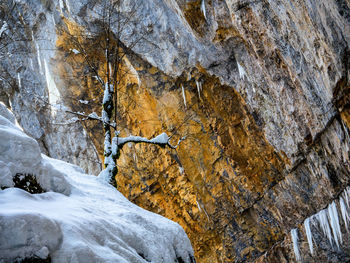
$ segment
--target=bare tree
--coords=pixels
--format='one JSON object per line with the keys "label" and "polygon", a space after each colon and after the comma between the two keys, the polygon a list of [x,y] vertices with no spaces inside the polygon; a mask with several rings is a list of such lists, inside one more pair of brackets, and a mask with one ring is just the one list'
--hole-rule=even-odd
{"label": "bare tree", "polygon": [[151,139],[137,136],[120,137],[118,121],[118,93],[121,83],[126,75],[131,73],[126,61],[128,52],[141,42],[146,40],[146,36],[152,31],[152,25],[146,25],[142,32],[134,39],[126,44],[121,41],[122,37],[130,31],[130,26],[140,22],[135,16],[138,7],[135,0],[134,6],[128,6],[126,13],[123,0],[103,0],[99,8],[89,11],[96,16],[96,21],[83,29],[74,25],[65,25],[62,29],[62,34],[66,34],[68,40],[73,48],[73,52],[81,56],[90,73],[96,80],[96,84],[103,93],[103,97],[101,115],[96,114],[95,112],[88,114],[71,111],[71,113],[75,114],[84,119],[90,119],[99,121],[103,124],[104,138],[104,169],[99,176],[112,184],[116,186],[115,177],[118,171],[116,163],[120,155],[120,151],[125,144],[130,143],[148,143],[175,149],[184,138],[181,138],[175,146],[170,143],[171,138],[165,132]]}

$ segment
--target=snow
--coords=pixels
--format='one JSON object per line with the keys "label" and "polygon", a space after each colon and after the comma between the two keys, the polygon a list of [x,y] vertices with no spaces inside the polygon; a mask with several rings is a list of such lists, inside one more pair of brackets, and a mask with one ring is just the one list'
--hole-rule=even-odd
{"label": "snow", "polygon": [[182,94],[185,107],[186,108],[187,108],[186,99],[185,91],[183,85],[181,85],[182,90]]}
{"label": "snow", "polygon": [[136,136],[131,135],[127,137],[118,137],[118,146],[121,145],[123,145],[129,142],[140,143],[138,142],[143,142],[157,144],[168,144],[169,139],[170,139],[168,135],[165,133],[163,133],[159,135],[150,140],[144,137]]}
{"label": "snow", "polygon": [[300,261],[301,259],[299,247],[298,242],[298,234],[297,229],[292,229],[291,231],[291,235],[293,244],[293,248],[295,256],[297,261]]}
{"label": "snow", "polygon": [[71,49],[72,52],[77,55],[77,54],[81,54],[79,53],[81,52],[76,49]]}
{"label": "snow", "polygon": [[312,234],[310,226],[310,219],[313,219],[309,217],[310,218],[305,219],[304,224],[306,234],[308,243],[309,244],[309,248],[312,255],[313,255],[313,247]]}
{"label": "snow", "polygon": [[103,100],[103,104],[104,104],[111,99],[110,90],[109,83],[105,83],[104,95]]}
{"label": "snow", "polygon": [[165,133],[161,133],[161,134],[150,140],[153,143],[163,144],[167,144],[169,140],[169,136]]}
{"label": "snow", "polygon": [[[183,229],[177,224],[165,218],[142,209],[131,203],[110,185],[102,182],[98,177],[85,174],[79,167],[41,155],[38,142],[23,133],[13,122],[13,116],[7,117],[6,109],[0,103],[0,186],[11,187],[0,191],[0,262],[12,262],[19,261],[27,257],[47,258],[49,254],[53,263],[58,262],[116,262],[125,263],[130,262],[141,263],[152,262],[156,263],[187,262],[193,262],[193,251],[190,243]],[[12,177],[17,173],[32,173],[46,192],[39,194],[31,194],[21,189],[13,187]]]}
{"label": "snow", "polygon": [[79,103],[87,105],[88,103],[89,105],[89,101],[85,100],[79,100]]}
{"label": "snow", "polygon": [[206,12],[205,1],[206,0],[202,0],[201,3],[201,10],[204,16],[205,20],[207,20]]}
{"label": "snow", "polygon": [[95,119],[101,119],[101,117],[96,114],[98,113],[95,112],[93,112],[88,115],[88,116]]}

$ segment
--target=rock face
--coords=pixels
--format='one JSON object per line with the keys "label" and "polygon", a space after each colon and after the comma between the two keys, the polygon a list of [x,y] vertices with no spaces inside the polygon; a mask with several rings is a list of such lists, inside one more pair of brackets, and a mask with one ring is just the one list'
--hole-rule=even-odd
{"label": "rock face", "polygon": [[5,23],[1,22],[5,29],[1,35],[0,56],[1,60],[0,65],[1,78],[0,95],[1,101],[12,108],[20,125],[28,134],[39,142],[42,152],[52,157],[78,164],[90,173],[99,173],[101,166],[95,148],[91,141],[86,135],[82,125],[74,119],[72,115],[67,115],[62,109],[62,104],[65,87],[62,87],[62,83],[53,73],[55,66],[54,58],[56,46],[56,25],[62,21],[53,1],[45,1],[41,3],[36,1],[4,1],[0,6],[0,21],[7,21],[8,26],[4,27]]}
{"label": "rock face", "polygon": [[[131,26],[131,34],[122,35],[121,39],[126,45],[142,33],[142,27],[152,26],[146,41],[142,41],[131,50],[127,58],[134,73],[128,76],[120,92],[119,111],[122,136],[131,134],[151,137],[164,131],[173,134],[174,140],[187,136],[176,151],[141,144],[124,147],[119,163],[120,171],[117,179],[120,191],[130,200],[141,206],[178,222],[190,237],[198,262],[295,262],[289,231],[297,227],[303,232],[302,223],[308,217],[327,207],[349,185],[349,137],[350,113],[349,109],[350,49],[350,4],[348,0],[270,1],[169,0],[125,1],[142,5],[134,13],[143,22]],[[32,98],[21,85],[27,87],[42,98],[48,98],[47,83],[55,83],[60,95],[60,102],[74,109],[99,112],[98,95],[92,81],[83,77],[84,71],[79,54],[75,54],[63,36],[58,34],[48,43],[59,48],[48,56],[41,66],[56,65],[51,82],[30,67],[30,60],[14,55],[19,62],[4,65],[17,89],[9,91],[2,84],[14,110],[21,118],[22,127],[40,141],[45,141],[51,155],[80,162],[85,158],[97,160],[92,141],[101,157],[103,138],[97,123],[84,123],[88,138],[79,124],[74,123],[74,130],[70,132],[64,127],[57,132],[45,128],[52,119],[43,105],[35,104],[41,114],[33,111],[27,102]],[[81,27],[96,22],[93,10],[99,10],[99,1],[66,1],[57,6],[50,0],[36,6],[37,13],[28,15],[36,37],[47,32],[54,34],[55,23],[74,23]],[[303,259],[308,262],[331,261],[344,261],[350,256],[347,247],[349,238],[344,231],[344,243],[340,252],[333,248],[321,234],[317,236],[316,257],[311,257],[304,245],[301,247]],[[81,143],[54,144],[57,138],[80,138]],[[29,51],[38,69],[37,52],[33,41],[33,48]],[[17,73],[29,77],[19,84]],[[31,2],[21,4],[29,13]],[[89,105],[80,105],[78,100],[89,100]],[[303,233],[298,240],[305,245],[306,238]]]}

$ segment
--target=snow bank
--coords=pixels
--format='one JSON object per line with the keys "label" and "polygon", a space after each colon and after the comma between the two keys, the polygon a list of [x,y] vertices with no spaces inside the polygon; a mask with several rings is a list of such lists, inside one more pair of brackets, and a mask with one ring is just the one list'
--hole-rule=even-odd
{"label": "snow bank", "polygon": [[[0,262],[12,262],[26,258],[51,258],[52,262],[162,262],[166,263],[177,262],[194,262],[192,247],[183,229],[177,224],[167,219],[144,210],[131,203],[111,186],[103,183],[97,177],[84,174],[79,167],[41,155],[36,141],[24,134],[19,128],[15,126],[12,114],[6,117],[4,106],[0,104],[0,186],[7,189],[0,190]],[[17,173],[32,173],[46,192],[39,194],[31,194],[14,186],[12,178]]]}

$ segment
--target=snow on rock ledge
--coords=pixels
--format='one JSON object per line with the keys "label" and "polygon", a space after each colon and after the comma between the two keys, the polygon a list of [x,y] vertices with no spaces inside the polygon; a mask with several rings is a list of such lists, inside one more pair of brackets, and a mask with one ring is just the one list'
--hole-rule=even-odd
{"label": "snow on rock ledge", "polygon": [[[52,262],[165,262],[194,262],[193,252],[190,242],[182,228],[177,224],[165,218],[142,209],[131,203],[111,186],[100,181],[97,177],[84,174],[79,167],[41,155],[36,141],[23,133],[19,128],[15,126],[11,115],[3,114],[5,106],[0,104],[0,186],[5,189],[0,191],[0,262],[12,262],[26,258],[51,258]],[[17,173],[32,173],[46,192],[41,194],[31,194],[14,186],[12,178]]]}

